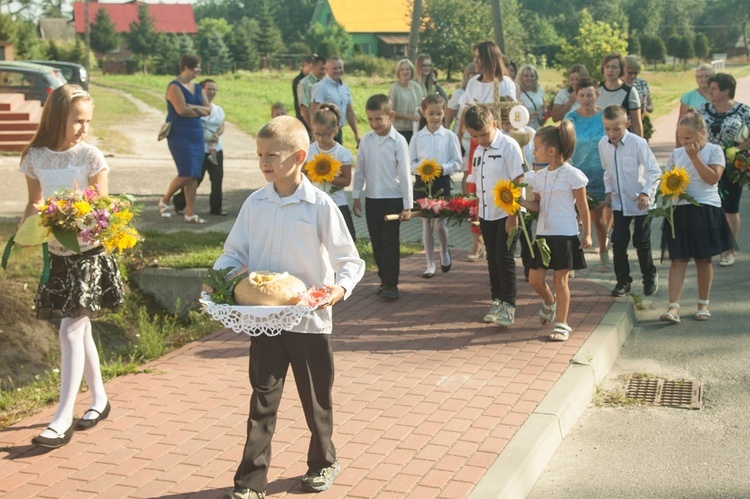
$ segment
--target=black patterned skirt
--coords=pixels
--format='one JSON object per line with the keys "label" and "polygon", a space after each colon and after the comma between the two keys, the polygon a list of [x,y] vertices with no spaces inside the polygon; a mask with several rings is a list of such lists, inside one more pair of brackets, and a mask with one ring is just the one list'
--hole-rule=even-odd
{"label": "black patterned skirt", "polygon": [[551,254],[549,265],[545,266],[543,265],[541,253],[537,244],[532,242],[534,254],[534,256],[529,262],[529,268],[536,269],[569,270],[577,270],[586,268],[586,263],[584,253],[580,246],[580,239],[576,236],[545,236],[537,235],[537,239],[545,239]]}
{"label": "black patterned skirt", "polygon": [[737,247],[733,237],[724,212],[721,208],[709,205],[696,206],[691,204],[677,206],[674,211],[675,239],[672,238],[671,227],[667,219],[663,220],[661,244],[662,253],[661,258],[663,260],[666,252],[670,260],[691,258],[705,260]]}
{"label": "black patterned skirt", "polygon": [[50,254],[50,277],[47,283],[40,284],[35,297],[37,317],[41,319],[87,316],[91,318],[97,318],[108,310],[116,309],[124,303],[124,291],[117,263],[114,257],[105,253],[103,249],[97,248],[78,255],[64,256]]}
{"label": "black patterned skirt", "polygon": [[[442,175],[433,181],[432,189],[432,197],[436,198],[439,197],[449,198],[451,194],[451,177],[448,175]],[[418,175],[417,175],[413,185],[414,189],[414,199],[420,199],[428,197],[428,194],[422,190],[426,188],[425,184]]]}

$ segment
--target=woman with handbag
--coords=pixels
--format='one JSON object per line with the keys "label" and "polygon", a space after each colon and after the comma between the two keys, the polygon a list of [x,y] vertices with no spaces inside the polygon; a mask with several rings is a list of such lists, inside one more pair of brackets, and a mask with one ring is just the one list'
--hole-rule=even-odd
{"label": "woman with handbag", "polygon": [[539,76],[537,68],[530,64],[525,64],[521,68],[516,78],[516,82],[518,90],[518,99],[522,105],[528,109],[529,113],[529,121],[528,125],[535,130],[539,129],[542,125],[546,116],[545,109],[545,98],[544,91],[539,82]]}
{"label": "woman with handbag", "polygon": [[194,213],[194,207],[198,180],[201,176],[204,157],[204,133],[200,118],[210,114],[211,105],[204,105],[208,100],[204,90],[197,83],[191,83],[200,72],[200,60],[196,55],[185,54],[180,57],[180,74],[169,84],[166,95],[167,105],[167,122],[172,124],[167,139],[169,148],[178,170],[178,174],[170,183],[166,193],[159,201],[158,208],[162,218],[171,218],[169,203],[172,197],[178,190],[183,189],[185,194],[185,205],[184,222],[204,224],[206,221]]}

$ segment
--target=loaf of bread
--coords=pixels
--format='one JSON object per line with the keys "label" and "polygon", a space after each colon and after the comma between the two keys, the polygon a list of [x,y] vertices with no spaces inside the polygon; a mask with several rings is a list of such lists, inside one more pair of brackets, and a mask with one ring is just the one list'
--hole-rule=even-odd
{"label": "loaf of bread", "polygon": [[286,272],[280,273],[265,271],[256,271],[249,274],[247,278],[239,282],[234,289],[234,300],[238,305],[251,306],[277,306],[294,305],[299,302],[302,294],[306,291],[306,287],[302,281]]}

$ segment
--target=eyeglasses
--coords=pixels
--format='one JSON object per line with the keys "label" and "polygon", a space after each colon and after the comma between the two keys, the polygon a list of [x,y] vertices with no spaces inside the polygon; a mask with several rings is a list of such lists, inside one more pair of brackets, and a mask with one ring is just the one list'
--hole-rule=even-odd
{"label": "eyeglasses", "polygon": [[638,74],[638,72],[636,71],[629,71],[631,70],[627,71],[627,74],[630,76],[637,76]]}

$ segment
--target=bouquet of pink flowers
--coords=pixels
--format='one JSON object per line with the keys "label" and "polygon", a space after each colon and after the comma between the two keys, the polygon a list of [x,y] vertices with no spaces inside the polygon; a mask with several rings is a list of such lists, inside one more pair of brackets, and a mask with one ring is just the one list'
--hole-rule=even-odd
{"label": "bouquet of pink flowers", "polygon": [[478,205],[478,199],[474,196],[469,196],[458,195],[447,198],[425,198],[417,199],[416,203],[420,210],[413,213],[414,216],[422,216],[445,219],[453,225],[458,225],[476,216]]}

